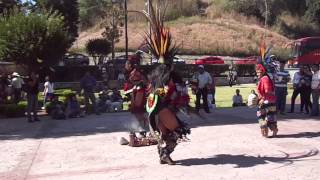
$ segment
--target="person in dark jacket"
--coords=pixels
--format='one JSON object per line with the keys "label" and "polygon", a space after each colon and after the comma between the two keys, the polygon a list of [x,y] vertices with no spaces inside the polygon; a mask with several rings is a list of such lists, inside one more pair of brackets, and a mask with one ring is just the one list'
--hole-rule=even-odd
{"label": "person in dark jacket", "polygon": [[[37,115],[38,106],[38,102],[39,84],[38,76],[35,72],[31,72],[29,77],[27,81],[26,87],[27,97],[27,116],[28,122],[40,121]],[[32,112],[33,112],[33,116],[34,118],[32,120],[31,113]]]}
{"label": "person in dark jacket", "polygon": [[91,72],[86,72],[86,73],[83,78],[82,78],[80,82],[81,90],[83,90],[84,95],[85,99],[85,105],[86,113],[90,112],[89,111],[89,98],[91,102],[93,107],[94,112],[98,115],[99,113],[96,106],[96,98],[94,94],[94,91],[97,83],[95,77],[94,77],[89,73]]}

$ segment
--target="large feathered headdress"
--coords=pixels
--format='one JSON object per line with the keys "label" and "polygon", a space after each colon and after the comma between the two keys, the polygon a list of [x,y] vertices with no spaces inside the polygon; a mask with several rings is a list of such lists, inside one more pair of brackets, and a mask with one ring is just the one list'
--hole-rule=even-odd
{"label": "large feathered headdress", "polygon": [[177,53],[178,49],[174,44],[173,41],[169,28],[165,27],[164,24],[165,13],[167,6],[167,4],[163,0],[161,4],[159,0],[155,8],[151,0],[150,1],[150,12],[143,11],[145,15],[150,23],[151,28],[151,32],[146,32],[146,35],[145,40],[147,44],[147,46],[149,50],[155,58],[157,58],[159,63],[164,64],[171,64],[176,53]]}
{"label": "large feathered headdress", "polygon": [[275,56],[270,54],[272,47],[272,46],[267,47],[266,43],[264,38],[262,38],[260,44],[260,56],[258,60],[258,64],[261,64],[265,69],[267,73],[272,74],[276,73],[278,68],[277,62],[276,61]]}

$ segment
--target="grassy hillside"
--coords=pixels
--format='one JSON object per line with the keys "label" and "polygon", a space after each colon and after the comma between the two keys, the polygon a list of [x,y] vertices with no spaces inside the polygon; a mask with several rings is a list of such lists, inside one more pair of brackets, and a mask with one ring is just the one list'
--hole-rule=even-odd
{"label": "grassy hillside", "polygon": [[[295,34],[302,33],[301,36],[310,34],[303,32],[307,27],[305,22],[303,22],[301,17],[292,15],[287,12],[271,19],[279,19],[271,24],[265,30],[263,22],[258,16],[248,15],[230,9],[227,3],[233,0],[177,0],[175,1],[168,1],[169,5],[167,19],[167,24],[170,28],[173,34],[175,41],[180,47],[181,53],[194,54],[204,54],[225,55],[246,56],[253,55],[258,53],[258,45],[262,36],[266,35],[267,39],[267,43],[273,45],[275,53],[285,58],[289,54],[286,48],[292,37],[287,32],[295,30],[300,31]],[[137,49],[143,41],[145,31],[148,31],[147,24],[139,13],[135,13],[129,12],[129,49]],[[102,28],[98,21],[95,27],[90,28],[80,33],[78,40],[74,45],[73,49],[83,49],[87,40],[94,38],[101,37]],[[129,10],[141,10],[145,8],[144,0],[129,0]],[[124,49],[124,36],[116,46],[121,49]],[[313,30],[309,27],[309,33]]]}

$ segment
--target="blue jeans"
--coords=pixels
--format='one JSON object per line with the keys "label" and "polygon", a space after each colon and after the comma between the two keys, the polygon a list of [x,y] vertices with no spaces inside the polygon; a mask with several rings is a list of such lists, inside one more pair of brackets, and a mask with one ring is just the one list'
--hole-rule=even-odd
{"label": "blue jeans", "polygon": [[312,103],[313,101],[312,108],[312,114],[310,115],[317,116],[319,115],[319,100],[320,90],[312,90]]}
{"label": "blue jeans", "polygon": [[286,101],[287,91],[287,87],[276,87],[275,91],[276,93],[276,105],[277,111],[284,112],[285,112]]}
{"label": "blue jeans", "polygon": [[33,112],[34,119],[35,119],[39,118],[37,116],[38,100],[38,95],[36,94],[27,94],[27,117],[30,121],[31,119],[31,112]]}

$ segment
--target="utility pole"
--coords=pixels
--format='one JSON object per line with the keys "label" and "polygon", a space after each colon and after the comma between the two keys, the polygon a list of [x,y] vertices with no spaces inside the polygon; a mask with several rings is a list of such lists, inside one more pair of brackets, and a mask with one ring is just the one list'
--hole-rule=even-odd
{"label": "utility pole", "polygon": [[[150,5],[151,1],[149,0],[147,0],[147,8],[146,6],[147,10],[147,13],[150,14],[151,8],[151,3]],[[151,28],[151,24],[148,20],[149,34],[150,37],[148,38],[151,39],[152,33],[151,35],[152,31]],[[150,52],[148,52],[150,55],[150,64],[152,64],[152,54],[151,56]]]}
{"label": "utility pole", "polygon": [[127,0],[124,0],[125,12],[125,48],[126,54],[125,54],[126,56],[127,61],[128,59],[128,18],[127,14],[128,16],[127,5]]}
{"label": "utility pole", "polygon": [[[111,43],[112,49],[112,62],[115,58],[115,39],[114,41],[115,37],[114,38],[115,34],[115,14],[114,9],[112,9],[112,39]],[[115,7],[111,7],[113,8]]]}
{"label": "utility pole", "polygon": [[266,40],[266,36],[268,24],[268,15],[269,13],[268,4],[267,0],[263,0],[265,1],[265,9],[266,7],[265,16],[265,34],[264,35]]}

